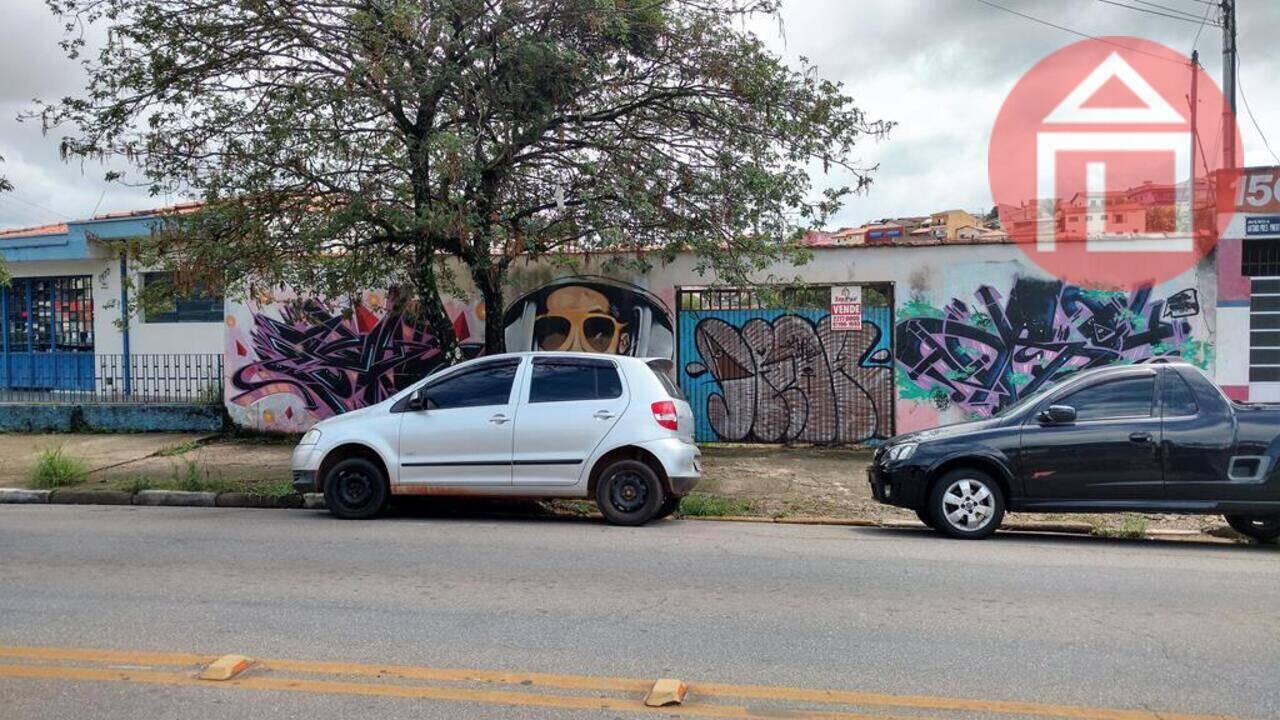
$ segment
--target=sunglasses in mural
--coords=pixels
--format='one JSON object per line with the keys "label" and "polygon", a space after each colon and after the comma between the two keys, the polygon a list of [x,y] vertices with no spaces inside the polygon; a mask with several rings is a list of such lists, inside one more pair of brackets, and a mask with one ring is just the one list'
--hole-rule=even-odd
{"label": "sunglasses in mural", "polygon": [[627,326],[608,315],[595,312],[564,311],[558,314],[545,314],[536,319],[533,331],[536,348],[544,351],[572,351],[606,353],[616,353],[621,335]]}
{"label": "sunglasses in mural", "polygon": [[511,304],[504,317],[507,347],[511,351],[529,350],[589,352],[671,358],[674,354],[674,327],[669,310],[656,296],[639,287],[607,278],[594,276],[575,276],[558,280],[531,291]]}

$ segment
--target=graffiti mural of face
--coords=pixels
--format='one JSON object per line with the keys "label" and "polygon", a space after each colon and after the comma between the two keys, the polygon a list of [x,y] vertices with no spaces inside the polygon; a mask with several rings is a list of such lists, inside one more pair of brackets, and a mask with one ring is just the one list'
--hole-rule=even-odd
{"label": "graffiti mural of face", "polygon": [[533,340],[537,349],[545,351],[566,351],[628,354],[630,336],[626,331],[626,324],[611,316],[609,302],[605,295],[593,289],[579,286],[570,286],[554,290],[546,299],[547,312],[536,318],[533,330]]}
{"label": "graffiti mural of face", "polygon": [[674,356],[674,322],[669,309],[658,297],[638,286],[601,276],[569,276],[552,281],[525,294],[513,302],[502,315],[507,350],[512,351],[569,351],[670,358]]}

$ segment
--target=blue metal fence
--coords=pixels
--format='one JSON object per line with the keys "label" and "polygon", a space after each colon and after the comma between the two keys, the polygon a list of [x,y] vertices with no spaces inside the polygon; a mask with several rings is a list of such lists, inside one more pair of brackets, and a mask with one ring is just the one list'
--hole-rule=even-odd
{"label": "blue metal fence", "polygon": [[45,353],[38,373],[33,365],[22,365],[19,355],[11,354],[6,360],[19,370],[12,369],[0,379],[0,403],[107,404],[221,404],[223,396],[223,355],[219,353],[197,354],[97,354],[89,353]]}

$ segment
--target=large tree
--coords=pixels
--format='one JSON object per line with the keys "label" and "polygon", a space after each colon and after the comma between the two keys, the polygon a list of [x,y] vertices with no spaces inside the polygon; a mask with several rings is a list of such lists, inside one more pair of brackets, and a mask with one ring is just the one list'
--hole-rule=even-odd
{"label": "large tree", "polygon": [[[777,19],[777,0],[47,0],[67,24],[66,51],[82,60],[89,78],[85,93],[40,108],[46,128],[62,128],[65,157],[126,156],[144,177],[110,176],[151,187],[154,192],[198,198],[207,204],[133,250],[149,262],[179,263],[206,281],[283,283],[334,296],[365,286],[408,286],[447,354],[457,346],[439,291],[450,287],[449,267],[465,268],[493,319],[501,314],[505,273],[516,259],[563,256],[567,251],[617,252],[639,261],[691,249],[724,281],[736,282],[792,251],[798,231],[820,225],[846,194],[866,187],[870,171],[850,159],[856,141],[887,132],[889,123],[868,118],[837,84],[820,79],[812,66],[789,67],[744,27],[755,18]],[[842,168],[845,186],[820,191],[810,182],[810,171]],[[486,322],[486,350],[501,351],[504,341],[500,322]],[[85,23],[110,26],[100,47],[85,46]]]}

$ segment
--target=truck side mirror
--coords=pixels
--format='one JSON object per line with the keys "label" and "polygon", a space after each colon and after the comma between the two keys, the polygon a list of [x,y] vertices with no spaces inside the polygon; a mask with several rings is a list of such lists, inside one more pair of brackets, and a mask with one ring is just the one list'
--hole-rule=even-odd
{"label": "truck side mirror", "polygon": [[1043,425],[1048,425],[1069,424],[1075,422],[1077,418],[1077,413],[1074,407],[1066,405],[1052,405],[1040,412],[1037,416],[1037,421]]}

